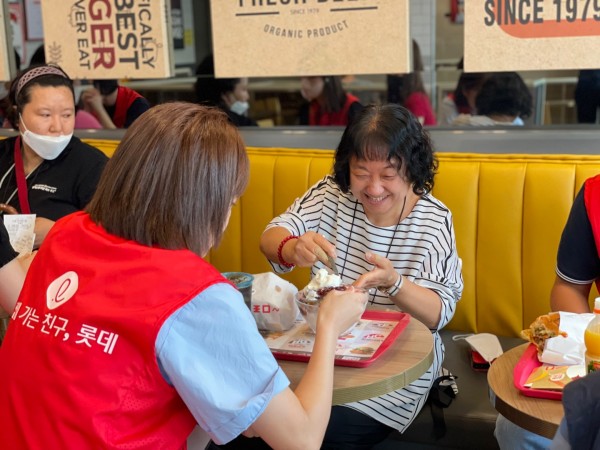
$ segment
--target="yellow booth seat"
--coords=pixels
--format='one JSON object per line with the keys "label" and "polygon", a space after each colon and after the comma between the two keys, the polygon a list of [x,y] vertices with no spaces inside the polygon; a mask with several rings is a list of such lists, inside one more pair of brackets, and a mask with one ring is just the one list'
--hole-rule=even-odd
{"label": "yellow booth seat", "polygon": [[[464,292],[454,318],[447,329],[469,332],[488,332],[504,336],[516,336],[539,315],[548,312],[550,292],[555,275],[556,251],[574,197],[585,179],[600,172],[600,155],[450,153],[438,152],[439,168],[435,180],[433,194],[447,205],[453,213],[458,251],[463,263]],[[270,271],[270,266],[259,250],[260,235],[269,221],[282,212],[311,186],[332,170],[333,150],[248,147],[251,170],[248,188],[233,210],[229,225],[220,246],[209,253],[208,258],[220,271],[245,271],[251,273]],[[309,281],[309,269],[297,269],[284,276],[300,288]],[[116,140],[85,139],[111,157],[118,144]]]}
{"label": "yellow booth seat", "polygon": [[[433,194],[447,205],[453,213],[458,251],[463,263],[464,291],[449,329],[471,332],[488,332],[505,336],[515,336],[537,316],[548,312],[550,292],[555,275],[556,251],[574,196],[586,178],[600,172],[600,156],[546,155],[507,155],[451,153],[438,153],[439,167]],[[293,201],[332,169],[333,151],[321,150],[296,150],[284,148],[247,148],[251,164],[251,174],[248,188],[234,209],[222,243],[209,254],[210,261],[222,271],[243,271],[254,273],[269,271],[270,266],[259,250],[259,238],[266,225],[272,218],[285,210]],[[307,269],[297,269],[285,277],[299,287],[305,285],[310,277]]]}

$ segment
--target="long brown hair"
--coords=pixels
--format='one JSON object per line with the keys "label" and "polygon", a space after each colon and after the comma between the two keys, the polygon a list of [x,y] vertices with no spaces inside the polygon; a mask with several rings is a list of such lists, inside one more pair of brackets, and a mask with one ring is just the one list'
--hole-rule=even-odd
{"label": "long brown hair", "polygon": [[128,130],[105,169],[94,196],[87,209],[92,219],[114,235],[146,245],[170,249],[188,249],[202,256],[220,242],[232,204],[243,192],[247,184],[249,173],[249,163],[241,136],[236,128],[230,123],[226,114],[217,109],[184,102],[174,102],[155,106],[140,116]]}

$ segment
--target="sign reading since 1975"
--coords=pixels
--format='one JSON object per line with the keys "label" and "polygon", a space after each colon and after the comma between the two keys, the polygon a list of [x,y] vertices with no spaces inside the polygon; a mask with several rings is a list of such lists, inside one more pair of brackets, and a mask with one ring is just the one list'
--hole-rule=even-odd
{"label": "sign reading since 1975", "polygon": [[212,25],[216,75],[220,77],[364,74],[400,73],[410,72],[408,0],[211,0]]}
{"label": "sign reading since 1975", "polygon": [[596,0],[480,0],[465,2],[465,71],[538,70],[590,68],[600,68],[600,55],[596,50],[600,42],[600,1]]}
{"label": "sign reading since 1975", "polygon": [[45,0],[41,2],[45,41],[46,61],[58,64],[73,78],[113,79],[118,78],[153,78],[170,77],[173,73],[171,27],[169,9],[170,0]]}

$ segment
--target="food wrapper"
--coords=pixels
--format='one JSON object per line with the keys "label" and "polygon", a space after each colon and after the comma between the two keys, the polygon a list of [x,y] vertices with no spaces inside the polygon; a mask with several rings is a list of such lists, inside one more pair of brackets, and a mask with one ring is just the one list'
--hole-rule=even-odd
{"label": "food wrapper", "polygon": [[562,390],[570,382],[586,375],[585,366],[583,365],[549,365],[543,364],[543,365],[533,370],[525,382],[524,386],[532,389],[555,390]]}
{"label": "food wrapper", "polygon": [[542,363],[557,365],[573,365],[584,364],[585,356],[584,332],[589,322],[593,319],[594,315],[590,313],[580,314],[560,311],[560,331],[566,333],[566,336],[559,336],[548,339],[545,344],[544,350],[539,358]]}
{"label": "food wrapper", "polygon": [[253,289],[251,307],[252,312],[260,330],[275,331],[284,331],[290,329],[293,325],[299,311],[294,299],[295,294],[299,291],[294,285],[272,273],[268,272],[254,275]]}

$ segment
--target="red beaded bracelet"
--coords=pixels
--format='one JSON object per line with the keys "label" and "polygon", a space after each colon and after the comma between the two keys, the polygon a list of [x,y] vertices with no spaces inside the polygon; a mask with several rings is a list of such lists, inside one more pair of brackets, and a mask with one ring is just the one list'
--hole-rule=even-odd
{"label": "red beaded bracelet", "polygon": [[293,239],[297,239],[300,237],[293,235],[289,235],[282,240],[278,247],[277,254],[278,259],[280,264],[288,268],[290,268],[294,267],[294,264],[289,263],[284,260],[282,254],[282,250],[285,244],[289,241]]}

